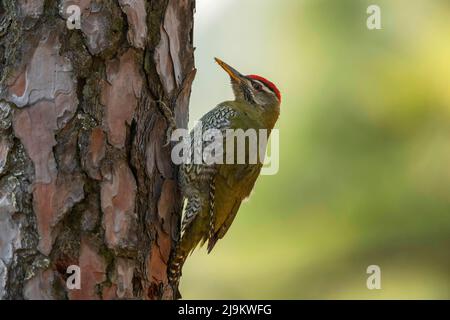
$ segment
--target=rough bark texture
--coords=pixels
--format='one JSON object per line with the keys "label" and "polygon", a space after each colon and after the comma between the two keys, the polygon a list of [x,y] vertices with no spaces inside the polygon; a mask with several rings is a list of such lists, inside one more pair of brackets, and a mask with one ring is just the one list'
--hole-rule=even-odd
{"label": "rough bark texture", "polygon": [[[170,148],[165,146],[170,108],[178,128],[187,126],[190,89],[195,74],[192,37],[194,0],[59,0],[0,0],[0,299],[173,299],[173,289],[168,284],[166,271],[168,259],[179,233],[180,200],[175,169],[170,158]],[[66,7],[77,4],[81,10],[81,30],[69,30],[66,26]],[[81,267],[81,290],[68,290],[66,286],[67,269],[71,264]]]}

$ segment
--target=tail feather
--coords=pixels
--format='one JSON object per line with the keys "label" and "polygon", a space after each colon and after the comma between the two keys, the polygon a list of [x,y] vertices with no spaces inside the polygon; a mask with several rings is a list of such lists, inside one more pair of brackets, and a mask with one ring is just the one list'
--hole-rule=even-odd
{"label": "tail feather", "polygon": [[182,267],[186,259],[187,255],[177,247],[169,265],[168,274],[169,282],[173,284],[178,284],[179,280],[180,280]]}
{"label": "tail feather", "polygon": [[[210,251],[217,240],[217,236],[215,230],[215,182],[214,177],[210,182],[208,215],[209,221],[209,226],[205,226],[206,230],[202,228],[202,232],[198,232],[193,226],[195,219],[201,212],[202,208],[200,199],[195,197],[190,198],[187,203],[182,228],[182,236],[177,246],[174,251],[169,263],[168,274],[169,283],[177,290],[182,273],[182,268],[188,256],[200,242],[203,243],[208,240],[208,251]],[[182,298],[178,291],[175,295],[176,298]]]}

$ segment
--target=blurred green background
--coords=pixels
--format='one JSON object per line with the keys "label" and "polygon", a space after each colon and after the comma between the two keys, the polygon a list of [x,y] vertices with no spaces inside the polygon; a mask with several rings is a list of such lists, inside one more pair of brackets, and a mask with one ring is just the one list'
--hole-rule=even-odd
{"label": "blurred green background", "polygon": [[[342,0],[197,0],[195,40],[198,75],[194,85],[191,105],[190,126],[217,103],[233,97],[227,76],[212,60],[216,55],[245,73],[261,74],[276,83],[282,92],[283,99],[278,127],[280,131],[280,171],[276,176],[260,176],[251,199],[243,205],[230,231],[208,257],[204,249],[196,251],[186,263],[181,284],[184,299],[307,299],[450,298],[450,2],[446,0],[388,0],[382,1]],[[376,3],[382,8],[382,30],[369,31],[366,26],[367,6]],[[381,290],[368,290],[366,268],[372,264],[381,266]]]}

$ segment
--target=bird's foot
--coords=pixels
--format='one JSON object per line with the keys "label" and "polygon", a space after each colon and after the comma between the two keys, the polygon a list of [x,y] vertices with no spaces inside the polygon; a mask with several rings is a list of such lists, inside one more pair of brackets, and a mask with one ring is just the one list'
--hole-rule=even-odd
{"label": "bird's foot", "polygon": [[163,100],[158,100],[158,106],[160,110],[164,116],[168,124],[168,126],[166,132],[166,141],[163,147],[165,147],[169,146],[171,142],[171,138],[173,131],[177,129],[175,120],[174,115],[172,111]]}

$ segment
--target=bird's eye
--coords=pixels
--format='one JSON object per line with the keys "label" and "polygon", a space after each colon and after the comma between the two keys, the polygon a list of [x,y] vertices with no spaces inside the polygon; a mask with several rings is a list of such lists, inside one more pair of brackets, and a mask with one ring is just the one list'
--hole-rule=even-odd
{"label": "bird's eye", "polygon": [[254,89],[260,91],[262,90],[262,88],[261,84],[257,83],[258,82],[253,82],[252,84]]}

